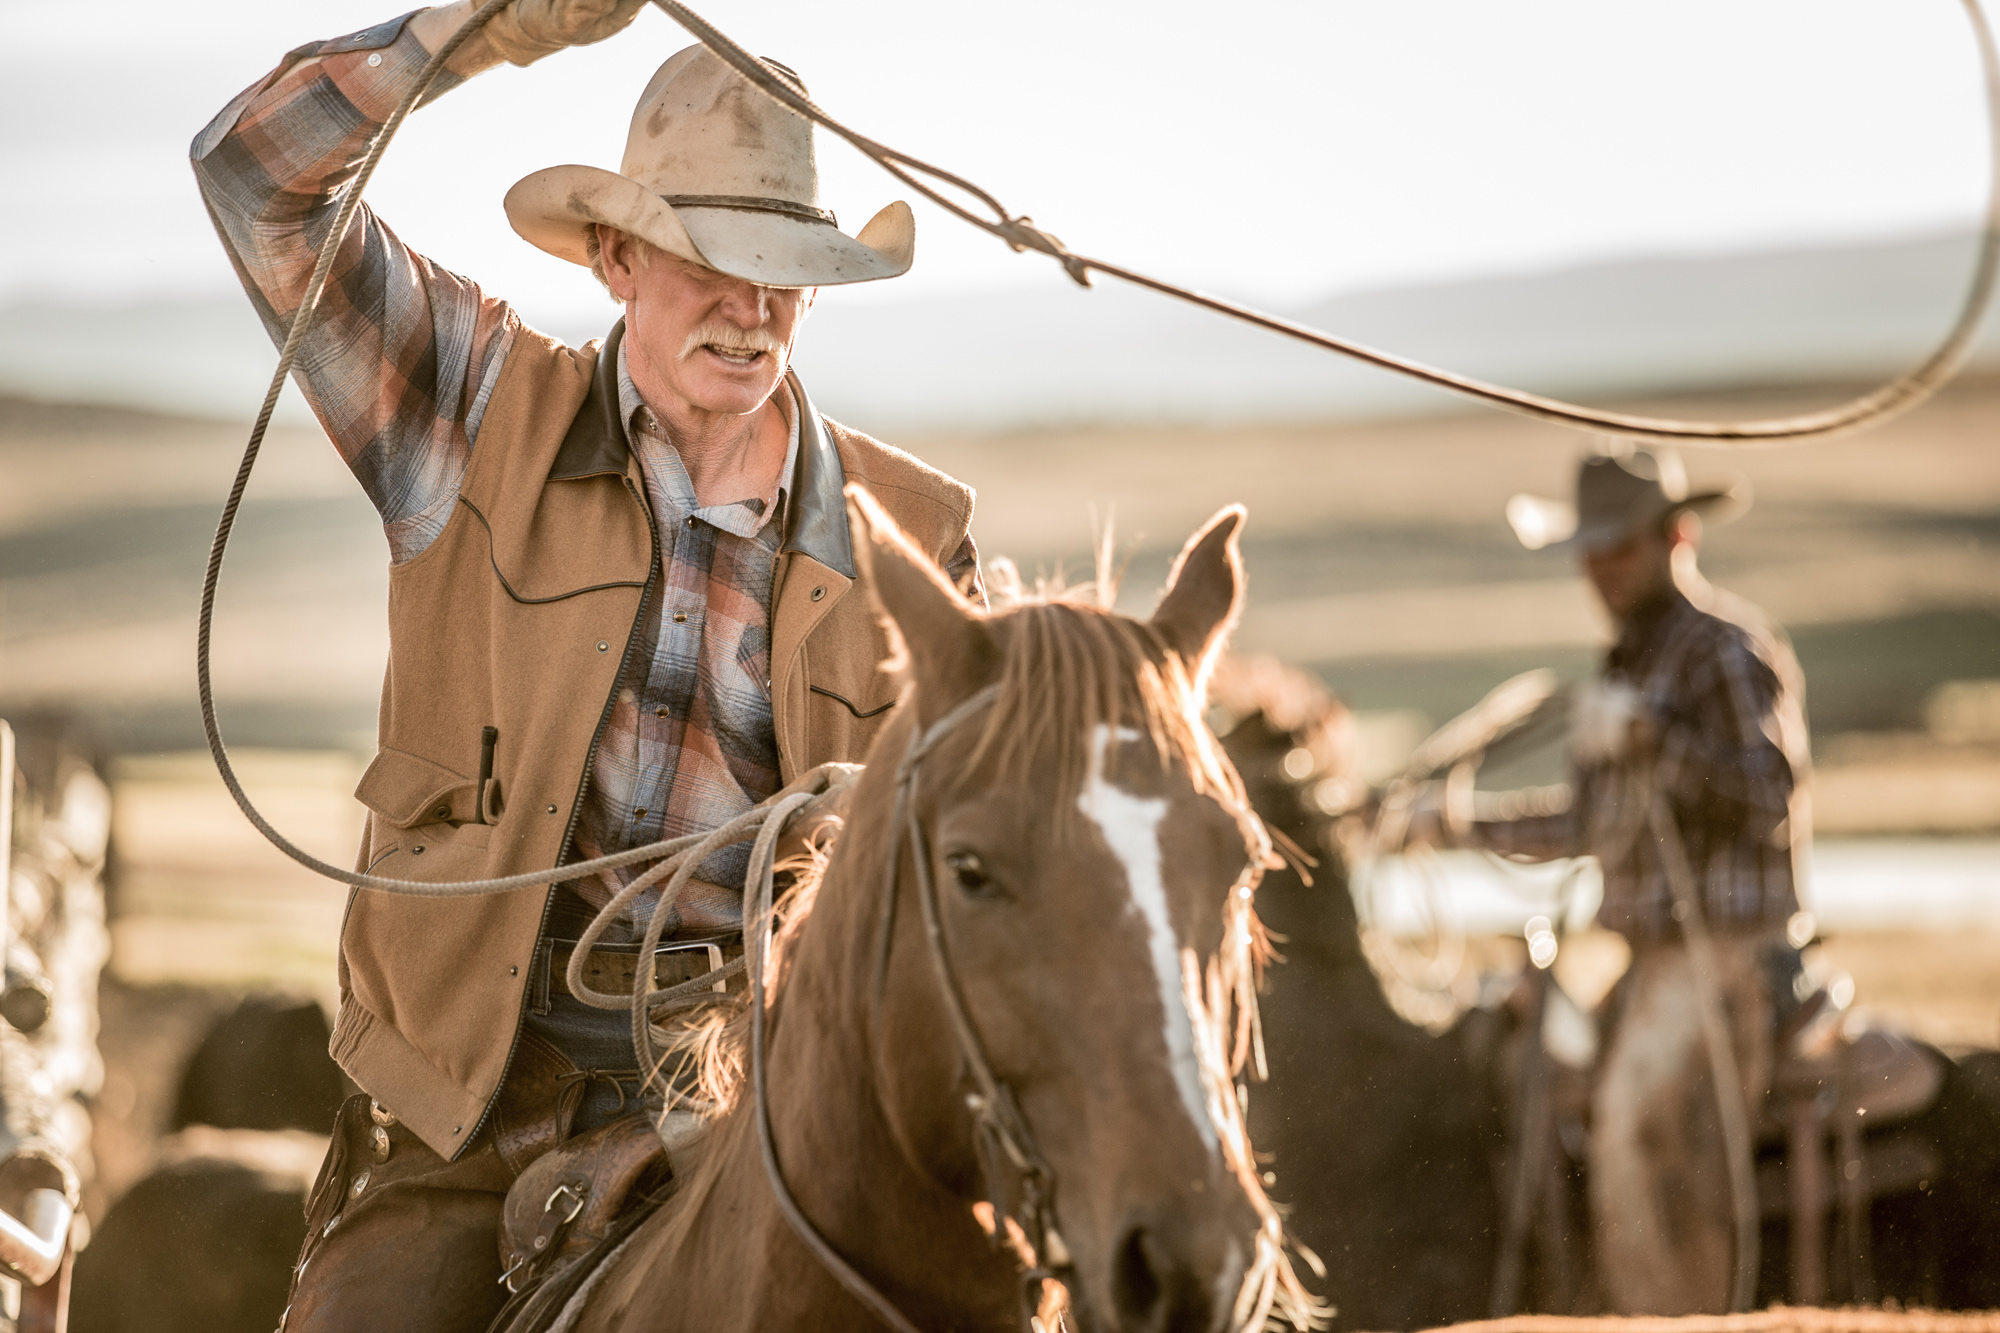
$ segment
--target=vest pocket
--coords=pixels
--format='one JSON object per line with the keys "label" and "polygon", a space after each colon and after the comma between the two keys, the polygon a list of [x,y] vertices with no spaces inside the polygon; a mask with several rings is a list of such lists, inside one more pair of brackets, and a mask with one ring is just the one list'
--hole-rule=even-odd
{"label": "vest pocket", "polygon": [[[384,747],[369,765],[356,789],[355,796],[377,816],[370,848],[370,873],[387,878],[440,882],[486,877],[493,824],[475,822],[477,780],[407,751]],[[488,820],[497,817],[497,779],[488,786]]]}
{"label": "vest pocket", "polygon": [[488,877],[491,825],[434,822],[403,829],[383,830],[383,834],[395,833],[394,841],[381,837],[371,848],[376,860],[369,873],[386,878],[431,882],[462,881]]}
{"label": "vest pocket", "polygon": [[370,764],[356,787],[355,797],[389,824],[405,830],[421,824],[439,823],[472,824],[478,817],[476,779],[407,751],[384,747]]}

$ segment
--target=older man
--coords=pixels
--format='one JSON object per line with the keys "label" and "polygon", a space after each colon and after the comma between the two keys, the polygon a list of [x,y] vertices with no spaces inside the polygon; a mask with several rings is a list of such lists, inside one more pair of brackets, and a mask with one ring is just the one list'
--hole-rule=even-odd
{"label": "older man", "polygon": [[[510,222],[533,244],[594,271],[626,311],[605,342],[573,349],[526,326],[507,304],[410,250],[365,207],[344,240],[298,366],[306,398],[383,517],[391,554],[391,657],[381,706],[380,749],[356,792],[369,811],[361,864],[379,875],[443,882],[532,871],[720,825],[820,762],[860,759],[893,700],[885,640],[857,578],[842,492],[846,479],[862,481],[968,591],[978,591],[969,489],[912,458],[820,416],[788,363],[817,286],[898,276],[911,264],[914,226],[907,205],[892,204],[852,237],[818,203],[811,129],[697,46],[662,64],[639,100],[620,172],[559,166],[520,181],[505,198]],[[534,1155],[621,1112],[640,1088],[627,1015],[590,1008],[568,994],[564,974],[582,926],[639,868],[479,899],[418,899],[357,892],[343,928],[334,1055],[366,1094],[345,1107],[309,1211],[312,1226],[289,1316],[291,1328],[484,1329],[502,1296],[496,1229],[506,1188]],[[468,0],[296,50],[195,139],[194,166],[218,231],[273,338],[287,330],[331,217],[373,134],[474,5]],[[668,952],[642,963],[632,921],[586,967],[600,990],[652,966],[660,984],[694,978],[735,943],[747,848],[712,859],[674,909]],[[504,59],[520,65],[623,29],[640,0],[521,0],[455,54],[442,89]]]}
{"label": "older man", "polygon": [[1732,489],[1690,493],[1675,454],[1633,450],[1587,458],[1580,467],[1575,505],[1517,495],[1507,513],[1524,545],[1572,550],[1619,633],[1598,677],[1579,694],[1572,733],[1573,801],[1562,814],[1475,823],[1459,835],[1490,849],[1533,860],[1594,854],[1605,878],[1599,922],[1626,937],[1634,952],[1592,1104],[1590,1196],[1600,1288],[1610,1308],[1622,1313],[1677,1314],[1728,1310],[1735,1253],[1726,1157],[1698,1008],[1701,984],[1684,941],[1685,910],[1677,905],[1660,844],[1646,819],[1650,792],[1664,789],[1696,883],[1699,910],[1716,944],[1716,986],[1730,1022],[1743,1088],[1729,1090],[1755,1118],[1771,1085],[1775,1006],[1786,1006],[1797,953],[1786,942],[1786,924],[1797,910],[1798,855],[1811,834],[1805,788],[1808,754],[1800,671],[1786,642],[1755,609],[1708,586],[1695,567],[1703,514],[1724,519],[1743,507]]}

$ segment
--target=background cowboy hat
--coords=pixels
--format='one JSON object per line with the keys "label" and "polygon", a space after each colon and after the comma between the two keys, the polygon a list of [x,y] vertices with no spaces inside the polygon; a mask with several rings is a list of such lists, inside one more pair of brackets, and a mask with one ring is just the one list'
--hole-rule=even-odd
{"label": "background cowboy hat", "polygon": [[[833,213],[820,207],[812,125],[758,90],[699,44],[676,53],[657,69],[636,106],[619,172],[583,165],[558,165],[533,173],[510,188],[503,202],[512,227],[533,245],[570,262],[589,266],[589,227],[606,223],[679,257],[764,286],[792,288],[834,285],[895,277],[909,270],[914,254],[914,218],[907,204],[897,201],[880,210],[854,238],[839,231]],[[767,62],[795,82],[798,77],[781,65]]]}
{"label": "background cowboy hat", "polygon": [[1671,449],[1610,448],[1585,458],[1579,466],[1575,502],[1516,493],[1506,504],[1506,518],[1523,546],[1531,550],[1552,549],[1587,551],[1609,547],[1679,511],[1694,512],[1711,522],[1728,522],[1750,507],[1750,487],[1740,476],[1722,486],[1690,494],[1680,456]]}

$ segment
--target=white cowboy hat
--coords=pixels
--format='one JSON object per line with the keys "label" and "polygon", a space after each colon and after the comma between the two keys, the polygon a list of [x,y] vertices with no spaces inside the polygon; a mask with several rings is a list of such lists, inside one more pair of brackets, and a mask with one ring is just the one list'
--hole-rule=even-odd
{"label": "white cowboy hat", "polygon": [[1575,502],[1522,494],[1510,498],[1505,514],[1520,543],[1529,550],[1551,549],[1586,552],[1615,546],[1629,536],[1678,512],[1695,512],[1714,524],[1732,520],[1748,508],[1751,496],[1747,481],[1738,477],[1721,486],[1690,493],[1682,462],[1674,450],[1635,448],[1602,452],[1585,458],[1579,466]]}
{"label": "white cowboy hat", "polygon": [[529,175],[510,188],[503,202],[511,225],[524,239],[553,255],[588,267],[588,227],[600,222],[634,235],[669,253],[760,285],[787,288],[824,286],[895,277],[909,270],[914,254],[914,218],[907,204],[895,201],[876,214],[855,238],[841,233],[831,212],[820,207],[812,125],[753,86],[699,44],[678,52],[657,69],[636,106],[619,173],[582,165],[554,166]]}

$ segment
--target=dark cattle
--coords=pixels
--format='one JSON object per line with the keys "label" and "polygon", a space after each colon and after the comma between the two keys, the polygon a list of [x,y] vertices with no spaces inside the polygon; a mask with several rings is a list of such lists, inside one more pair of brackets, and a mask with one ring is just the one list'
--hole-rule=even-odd
{"label": "dark cattle", "polygon": [[277,995],[252,995],[216,1024],[193,1054],[183,1077],[172,1118],[173,1129],[199,1124],[228,1128],[268,1130],[297,1129],[323,1134],[329,1131],[344,1095],[340,1071],[327,1053],[330,1029],[323,1010],[311,999]]}
{"label": "dark cattle", "polygon": [[279,1135],[219,1135],[210,1133],[183,1145],[190,1154],[158,1168],[116,1202],[77,1261],[70,1322],[71,1333],[271,1333],[285,1307],[291,1266],[303,1245],[307,1168],[319,1146],[303,1136],[290,1148]]}
{"label": "dark cattle", "polygon": [[194,1052],[182,1078],[171,1121],[179,1134],[164,1145],[163,1163],[116,1202],[77,1263],[71,1328],[80,1333],[270,1333],[285,1305],[291,1270],[303,1244],[305,1200],[343,1093],[340,1071],[327,1054],[329,1026],[321,1008],[310,999],[254,994],[215,1024]]}

